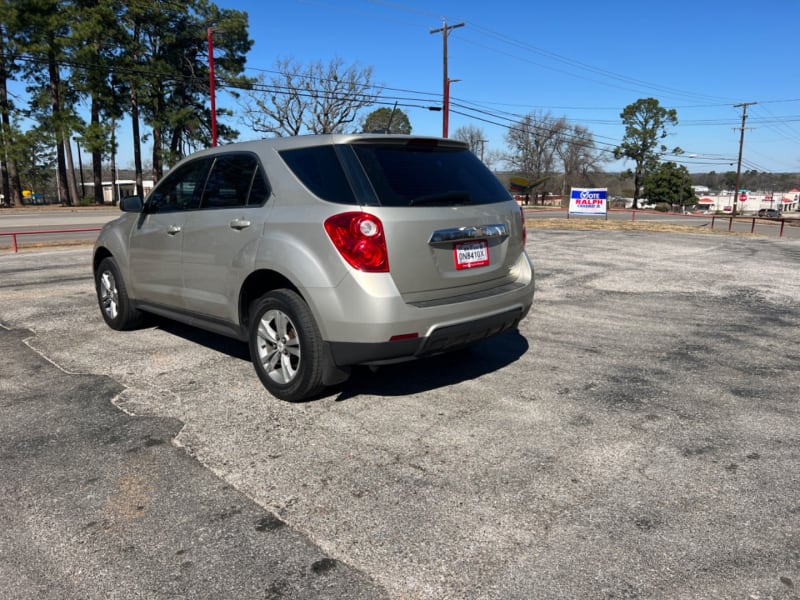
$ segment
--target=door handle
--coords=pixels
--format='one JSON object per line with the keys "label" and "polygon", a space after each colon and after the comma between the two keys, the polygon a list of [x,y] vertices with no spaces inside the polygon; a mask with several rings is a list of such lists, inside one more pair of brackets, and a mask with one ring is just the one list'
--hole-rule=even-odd
{"label": "door handle", "polygon": [[167,234],[172,236],[177,234],[181,232],[181,227],[177,225],[170,225],[167,229]]}
{"label": "door handle", "polygon": [[234,219],[228,224],[232,229],[241,230],[251,226],[251,221],[244,219]]}

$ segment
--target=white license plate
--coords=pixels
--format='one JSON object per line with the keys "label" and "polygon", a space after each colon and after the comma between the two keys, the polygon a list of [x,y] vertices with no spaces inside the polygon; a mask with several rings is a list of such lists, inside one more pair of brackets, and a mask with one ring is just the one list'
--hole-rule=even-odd
{"label": "white license plate", "polygon": [[467,269],[489,265],[490,263],[488,244],[486,240],[480,240],[455,244],[454,250],[455,269]]}

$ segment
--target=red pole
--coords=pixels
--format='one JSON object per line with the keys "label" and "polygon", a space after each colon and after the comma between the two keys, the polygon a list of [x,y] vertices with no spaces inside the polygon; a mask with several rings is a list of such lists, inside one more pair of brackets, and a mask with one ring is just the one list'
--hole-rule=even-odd
{"label": "red pole", "polygon": [[216,112],[215,89],[214,55],[213,42],[213,28],[208,26],[207,33],[209,72],[210,104],[211,110],[211,124],[212,146],[217,147],[217,121]]}
{"label": "red pole", "polygon": [[449,100],[450,80],[446,78],[445,82],[444,95],[444,102],[443,125],[443,138],[448,138],[449,122]]}

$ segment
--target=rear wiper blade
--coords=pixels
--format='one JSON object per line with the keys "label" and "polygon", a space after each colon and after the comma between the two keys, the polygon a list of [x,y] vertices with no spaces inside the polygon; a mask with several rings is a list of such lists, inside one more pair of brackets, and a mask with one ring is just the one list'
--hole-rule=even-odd
{"label": "rear wiper blade", "polygon": [[414,206],[414,205],[443,203],[450,204],[468,204],[472,203],[471,195],[465,191],[450,191],[441,193],[420,196],[410,200],[409,205]]}

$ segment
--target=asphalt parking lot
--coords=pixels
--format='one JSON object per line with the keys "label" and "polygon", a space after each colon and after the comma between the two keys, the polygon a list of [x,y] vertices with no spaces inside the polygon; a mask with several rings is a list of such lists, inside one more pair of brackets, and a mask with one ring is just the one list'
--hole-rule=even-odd
{"label": "asphalt parking lot", "polygon": [[[264,583],[227,597],[487,598],[800,598],[800,340],[800,243],[788,240],[642,232],[530,230],[529,249],[538,273],[534,309],[517,332],[450,356],[353,373],[351,380],[318,400],[294,405],[277,401],[263,390],[248,360],[246,346],[168,322],[135,332],[115,332],[104,326],[93,294],[89,248],[0,254],[0,335],[3,351],[15,355],[0,369],[4,423],[0,454],[5,474],[0,489],[10,499],[0,512],[0,586],[15,598],[39,597],[51,579],[63,597],[226,597],[218,588],[241,550]],[[93,464],[104,487],[90,494],[101,505],[137,494],[130,510],[169,536],[176,520],[187,523],[198,494],[212,506],[236,505],[245,522],[214,519],[211,538],[228,542],[181,573],[183,584],[176,585],[175,565],[158,565],[159,547],[137,561],[131,545],[104,543],[86,490],[68,475],[34,487],[34,469],[68,469],[31,458],[30,447],[58,438],[65,424],[82,420],[95,422],[87,435],[102,436],[114,414],[124,418],[103,463],[98,452],[60,453],[62,463]],[[131,455],[125,439],[171,453],[170,465],[152,470],[159,482],[147,485],[148,468],[135,471],[143,482],[127,495],[118,483],[131,475],[115,457]],[[281,537],[252,539],[252,523],[280,523]],[[132,595],[120,586],[134,586],[157,567],[164,573]],[[73,390],[79,378],[81,403],[65,404],[63,391]],[[83,509],[71,512],[56,510],[66,497]],[[29,543],[58,548],[33,554]],[[137,433],[145,420],[159,433]],[[203,485],[201,492],[181,484],[187,479]],[[53,560],[37,570],[29,558]],[[88,582],[107,581],[94,596]],[[30,565],[23,577],[14,561]]]}

